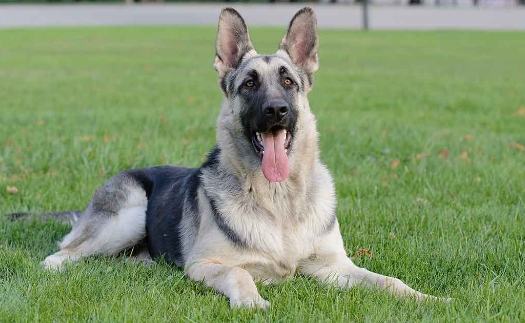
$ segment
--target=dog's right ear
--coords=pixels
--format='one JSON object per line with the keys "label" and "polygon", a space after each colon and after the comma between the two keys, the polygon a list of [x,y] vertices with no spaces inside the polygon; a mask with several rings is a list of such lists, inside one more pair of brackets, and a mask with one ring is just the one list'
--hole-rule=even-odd
{"label": "dog's right ear", "polygon": [[243,19],[239,13],[232,8],[226,8],[221,11],[219,18],[218,29],[216,44],[216,55],[214,63],[214,67],[219,74],[219,78],[223,78],[230,70],[237,68],[245,55],[254,49],[249,36],[248,29]]}

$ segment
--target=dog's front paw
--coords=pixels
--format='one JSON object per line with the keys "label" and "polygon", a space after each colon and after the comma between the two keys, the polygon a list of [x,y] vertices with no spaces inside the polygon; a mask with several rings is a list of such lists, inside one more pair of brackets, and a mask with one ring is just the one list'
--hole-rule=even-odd
{"label": "dog's front paw", "polygon": [[420,293],[417,297],[418,302],[431,301],[436,301],[445,303],[449,303],[453,301],[454,300],[453,298],[443,297],[438,297],[430,295]]}
{"label": "dog's front paw", "polygon": [[435,301],[446,303],[450,303],[455,300],[453,298],[445,297],[433,297],[432,300]]}
{"label": "dog's front paw", "polygon": [[230,305],[231,309],[236,308],[262,309],[265,310],[269,308],[270,304],[269,302],[264,299],[259,295],[249,298],[244,298],[230,299]]}

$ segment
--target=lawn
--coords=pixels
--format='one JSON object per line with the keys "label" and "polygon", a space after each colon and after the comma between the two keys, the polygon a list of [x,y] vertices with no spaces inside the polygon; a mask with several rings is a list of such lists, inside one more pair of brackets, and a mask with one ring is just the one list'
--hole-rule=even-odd
{"label": "lawn", "polygon": [[[525,321],[525,37],[523,33],[460,32],[379,32],[321,31],[320,68],[309,100],[318,120],[322,158],[335,177],[338,197],[338,216],[347,251],[361,267],[399,278],[425,293],[456,298],[451,304],[415,302],[360,288],[340,290],[300,276],[279,286],[260,286],[261,295],[273,304],[269,311],[229,310],[227,299],[202,285],[185,279],[182,271],[160,263],[151,267],[130,263],[123,258],[93,257],[56,274],[42,270],[38,263],[57,248],[55,243],[69,230],[67,225],[52,222],[0,220],[0,322],[99,321],[106,322],[203,321],[314,322],[503,321]],[[120,170],[165,163],[198,166],[215,142],[214,126],[221,98],[213,65],[215,28],[131,27],[108,28],[0,30],[0,214],[21,211],[39,212],[85,208],[95,188]],[[260,52],[274,52],[285,29],[252,29],[252,39]]]}

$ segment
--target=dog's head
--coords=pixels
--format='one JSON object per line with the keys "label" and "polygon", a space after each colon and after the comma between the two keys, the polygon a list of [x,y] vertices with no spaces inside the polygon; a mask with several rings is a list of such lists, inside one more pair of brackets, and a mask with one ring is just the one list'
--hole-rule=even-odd
{"label": "dog's head", "polygon": [[226,8],[220,14],[216,44],[216,55],[214,66],[219,75],[219,84],[225,95],[225,101],[218,123],[218,141],[221,148],[232,148],[230,153],[236,154],[235,158],[252,171],[261,170],[269,182],[282,182],[288,177],[293,159],[298,157],[296,152],[300,147],[299,132],[309,130],[301,126],[305,116],[310,114],[308,102],[306,97],[313,84],[313,74],[318,68],[318,40],[315,14],[311,8],[305,8],[296,13],[276,53],[272,55],[259,55],[252,45],[246,24],[238,12],[230,8]]}

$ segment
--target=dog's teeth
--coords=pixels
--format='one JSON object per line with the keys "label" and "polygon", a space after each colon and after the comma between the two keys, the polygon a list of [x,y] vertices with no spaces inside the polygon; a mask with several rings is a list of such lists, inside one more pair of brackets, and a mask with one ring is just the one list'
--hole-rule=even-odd
{"label": "dog's teeth", "polygon": [[261,133],[257,132],[256,135],[257,138],[259,142],[262,142],[262,138]]}

